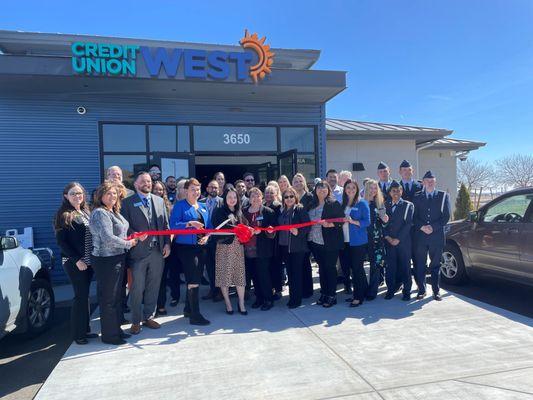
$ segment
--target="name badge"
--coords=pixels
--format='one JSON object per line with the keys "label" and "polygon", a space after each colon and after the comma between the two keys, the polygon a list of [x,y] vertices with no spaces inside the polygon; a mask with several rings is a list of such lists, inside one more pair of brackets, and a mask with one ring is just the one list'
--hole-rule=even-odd
{"label": "name badge", "polygon": [[143,206],[143,203],[141,202],[136,202],[138,203],[134,203],[134,207],[139,207]]}

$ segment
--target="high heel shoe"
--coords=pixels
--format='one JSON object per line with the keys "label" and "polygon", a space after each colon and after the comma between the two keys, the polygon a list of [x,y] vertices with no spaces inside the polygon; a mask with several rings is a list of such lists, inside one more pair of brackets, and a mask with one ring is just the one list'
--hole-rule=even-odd
{"label": "high heel shoe", "polygon": [[238,310],[241,315],[248,315],[248,314],[247,310],[242,311],[240,305],[240,303],[238,306]]}
{"label": "high heel shoe", "polygon": [[226,307],[226,314],[231,315],[233,315],[234,314],[234,310],[232,309],[233,310],[228,310]]}

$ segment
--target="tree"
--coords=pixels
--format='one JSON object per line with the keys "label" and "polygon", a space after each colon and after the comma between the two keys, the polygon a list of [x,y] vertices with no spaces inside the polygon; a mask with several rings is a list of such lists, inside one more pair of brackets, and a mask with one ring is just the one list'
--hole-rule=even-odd
{"label": "tree", "polygon": [[470,194],[466,187],[464,183],[462,183],[456,200],[454,215],[454,220],[465,219],[473,208],[473,205],[470,196]]}
{"label": "tree", "polygon": [[491,166],[476,159],[469,158],[464,161],[458,161],[458,181],[465,184],[468,192],[469,192],[473,189],[489,186],[494,175],[493,170]]}
{"label": "tree", "polygon": [[533,186],[533,155],[519,154],[515,154],[501,158],[495,162],[498,168],[497,174],[501,185],[517,188]]}

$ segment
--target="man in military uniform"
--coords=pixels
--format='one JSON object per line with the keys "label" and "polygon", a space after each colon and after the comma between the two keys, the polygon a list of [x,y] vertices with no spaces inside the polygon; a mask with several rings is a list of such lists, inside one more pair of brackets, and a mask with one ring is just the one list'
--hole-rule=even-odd
{"label": "man in military uniform", "polygon": [[450,218],[450,203],[448,193],[436,189],[436,179],[431,171],[427,171],[423,178],[424,189],[415,195],[414,200],[414,219],[416,243],[416,275],[415,279],[418,286],[418,292],[417,299],[421,299],[425,297],[426,292],[425,275],[428,254],[430,259],[431,282],[434,300],[441,301],[439,291],[440,263],[445,241],[445,237],[444,228]]}
{"label": "man in military uniform", "polygon": [[409,161],[403,160],[399,167],[399,173],[401,177],[400,184],[402,188],[402,198],[407,201],[412,202],[416,193],[423,190],[422,182],[418,181],[413,178],[414,171]]}
{"label": "man in military uniform", "polygon": [[389,192],[391,197],[391,201],[387,203],[386,209],[389,220],[384,230],[384,234],[386,249],[386,276],[387,292],[385,296],[386,300],[392,299],[400,281],[403,285],[403,295],[402,300],[406,301],[410,300],[410,294],[412,283],[410,270],[411,244],[411,230],[413,219],[414,208],[412,203],[402,199],[402,187],[397,181],[393,180],[390,185]]}
{"label": "man in military uniform", "polygon": [[391,182],[390,175],[390,169],[387,164],[382,161],[378,165],[377,170],[378,180],[378,184],[383,194],[385,200],[391,200],[388,192],[390,187]]}
{"label": "man in military uniform", "polygon": [[[412,203],[414,199],[415,194],[423,190],[423,187],[421,182],[413,178],[414,171],[412,166],[409,161],[403,160],[399,167],[399,173],[401,177],[400,184],[403,190],[402,194],[402,198]],[[411,230],[412,248],[410,258],[412,261],[413,270],[412,273],[415,277],[416,265],[416,258],[415,251],[416,247],[415,232],[414,224]]]}

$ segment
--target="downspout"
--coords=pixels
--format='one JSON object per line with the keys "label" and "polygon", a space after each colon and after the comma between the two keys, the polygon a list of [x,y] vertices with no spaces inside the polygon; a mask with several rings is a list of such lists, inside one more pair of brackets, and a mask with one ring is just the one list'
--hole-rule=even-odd
{"label": "downspout", "polygon": [[416,150],[416,173],[419,174],[419,151],[422,150],[432,147],[435,144],[436,140],[435,140],[418,147],[417,145]]}

